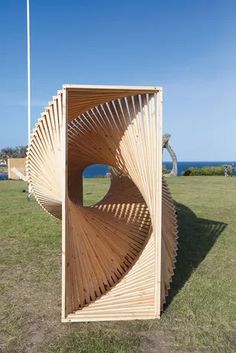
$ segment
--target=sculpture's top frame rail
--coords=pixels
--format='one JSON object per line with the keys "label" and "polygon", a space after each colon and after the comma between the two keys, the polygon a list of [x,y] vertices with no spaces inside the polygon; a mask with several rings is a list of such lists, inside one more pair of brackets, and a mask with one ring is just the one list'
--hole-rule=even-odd
{"label": "sculpture's top frame rail", "polygon": [[70,107],[67,111],[67,123],[68,123],[77,116],[86,111],[100,104],[111,101],[116,99],[130,96],[140,94],[153,94],[162,92],[162,87],[148,86],[124,86],[102,85],[87,85],[65,84],[62,89],[66,91],[67,101],[67,107]]}
{"label": "sculpture's top frame rail", "polygon": [[63,89],[72,89],[91,90],[109,90],[120,91],[118,90],[127,91],[142,91],[142,92],[146,91],[150,92],[154,92],[162,90],[162,87],[158,86],[133,86],[113,85],[92,85],[72,84],[65,84],[61,87],[63,87]]}

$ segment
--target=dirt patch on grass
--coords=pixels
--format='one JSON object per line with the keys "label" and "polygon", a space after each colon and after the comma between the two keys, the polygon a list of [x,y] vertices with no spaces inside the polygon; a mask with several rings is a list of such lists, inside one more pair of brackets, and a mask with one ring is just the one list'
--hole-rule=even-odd
{"label": "dirt patch on grass", "polygon": [[170,348],[173,340],[171,337],[168,337],[168,334],[158,329],[154,330],[156,331],[152,330],[148,332],[144,332],[140,333],[141,335],[141,345],[140,343],[139,353],[171,353],[175,352]]}

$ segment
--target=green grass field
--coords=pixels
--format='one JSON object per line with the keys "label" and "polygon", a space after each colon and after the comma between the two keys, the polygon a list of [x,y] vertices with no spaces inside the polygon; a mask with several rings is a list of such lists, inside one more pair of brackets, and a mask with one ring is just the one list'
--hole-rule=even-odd
{"label": "green grass field", "polygon": [[[22,191],[27,186],[22,182],[0,181],[0,271],[1,275],[0,290],[0,352],[5,353],[152,353],[186,352],[225,353],[235,352],[236,288],[235,274],[236,224],[236,179],[220,177],[178,177],[167,179],[176,202],[179,220],[179,247],[177,265],[167,305],[160,320],[145,321],[66,324],[60,324],[61,296],[61,235],[60,222],[42,211],[35,201],[27,201],[27,194]],[[84,194],[88,205],[102,197],[108,187],[108,179],[86,179]]]}

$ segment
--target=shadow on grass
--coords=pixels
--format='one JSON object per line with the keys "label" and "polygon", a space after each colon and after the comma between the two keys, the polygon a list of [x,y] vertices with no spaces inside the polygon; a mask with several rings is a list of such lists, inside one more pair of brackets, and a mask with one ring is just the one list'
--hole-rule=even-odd
{"label": "shadow on grass", "polygon": [[204,259],[212,247],[219,236],[228,225],[224,223],[206,219],[198,218],[192,210],[181,204],[175,202],[178,220],[178,247],[176,268],[166,304],[164,309],[167,309],[174,297],[184,285],[193,272]]}

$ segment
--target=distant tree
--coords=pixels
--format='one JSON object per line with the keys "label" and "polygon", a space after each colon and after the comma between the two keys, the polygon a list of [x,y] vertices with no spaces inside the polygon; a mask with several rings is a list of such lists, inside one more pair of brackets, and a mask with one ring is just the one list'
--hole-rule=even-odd
{"label": "distant tree", "polygon": [[170,173],[170,175],[175,176],[179,175],[178,174],[178,168],[177,159],[176,155],[174,151],[169,144],[169,140],[171,136],[170,134],[164,134],[163,137],[162,144],[163,148],[167,148],[166,149],[169,153],[171,157],[173,165],[172,169]]}
{"label": "distant tree", "polygon": [[4,159],[11,158],[22,158],[26,157],[27,147],[28,146],[18,146],[13,148],[11,147],[6,147],[1,149],[0,152],[0,158]]}

